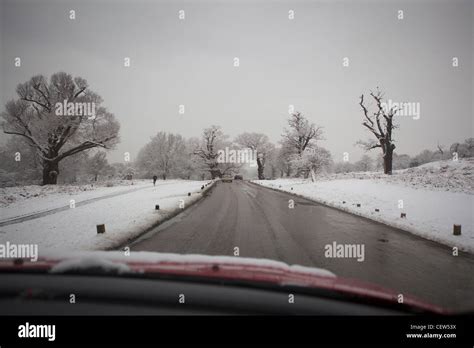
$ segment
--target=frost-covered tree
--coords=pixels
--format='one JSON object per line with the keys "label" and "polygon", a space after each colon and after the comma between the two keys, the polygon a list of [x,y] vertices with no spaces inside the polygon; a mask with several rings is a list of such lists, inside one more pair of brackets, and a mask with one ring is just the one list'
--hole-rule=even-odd
{"label": "frost-covered tree", "polygon": [[430,150],[423,150],[417,155],[413,158],[411,162],[413,164],[410,166],[417,166],[425,164],[434,161],[434,152]]}
{"label": "frost-covered tree", "polygon": [[[315,147],[318,140],[322,139],[323,132],[321,127],[317,126],[313,123],[311,123],[299,112],[293,112],[288,119],[288,127],[284,131],[281,142],[283,150],[286,154],[290,164],[295,163],[296,157],[300,156],[301,157],[306,149],[311,149]],[[296,176],[299,176],[303,174],[298,168],[296,171]],[[291,167],[288,167],[288,173],[291,172]]]}
{"label": "frost-covered tree", "polygon": [[88,151],[84,151],[72,156],[70,156],[61,161],[59,166],[61,175],[58,178],[58,184],[68,184],[82,182],[86,181],[90,181],[90,177],[87,171],[89,170],[88,164],[89,156]]}
{"label": "frost-covered tree", "polygon": [[199,142],[200,141],[196,138],[185,139],[185,153],[177,158],[175,172],[177,177],[188,180],[194,177],[199,178],[199,174],[200,170],[199,166],[199,162],[193,154],[193,152]]}
{"label": "frost-covered tree", "polygon": [[312,182],[316,180],[316,175],[320,173],[323,169],[329,167],[332,163],[332,159],[331,155],[329,151],[323,148],[318,146],[313,146],[315,147],[305,149],[302,154],[293,154],[290,161],[293,167],[306,178],[311,175]]}
{"label": "frost-covered tree", "polygon": [[19,137],[10,137],[3,146],[0,147],[0,161],[1,165],[0,174],[0,187],[9,186],[13,186],[21,184],[37,184],[41,182],[41,164],[40,159],[37,155],[35,149],[29,145],[25,138]]}
{"label": "frost-covered tree", "polygon": [[117,178],[124,179],[126,178],[127,174],[129,174],[131,170],[130,171],[131,163],[128,162],[126,163],[115,162],[117,163],[113,163],[110,165],[111,169],[110,171],[113,176]]}
{"label": "frost-covered tree", "polygon": [[222,176],[219,169],[218,157],[219,155],[218,150],[225,137],[220,127],[214,125],[210,127],[205,129],[204,129],[201,140],[199,142],[193,152],[193,154],[199,158],[203,170],[209,171],[212,179]]}
{"label": "frost-covered tree", "polygon": [[405,154],[401,154],[399,155],[395,153],[393,155],[393,169],[405,169],[410,167],[410,163],[412,162],[412,158],[409,155]]}
{"label": "frost-covered tree", "polygon": [[158,132],[139,152],[137,156],[136,165],[142,176],[149,177],[156,175],[165,180],[171,176],[176,176],[179,171],[179,164],[182,158],[189,155],[186,151],[185,140],[180,134],[169,134],[165,132]]}
{"label": "frost-covered tree", "polygon": [[290,149],[283,144],[283,146],[276,150],[275,161],[275,166],[280,175],[280,177],[290,177],[292,173],[291,162],[290,164],[290,159],[293,154],[291,149]]}
{"label": "frost-covered tree", "polygon": [[257,163],[258,179],[261,180],[265,179],[265,165],[270,155],[274,148],[274,145],[271,143],[266,135],[261,133],[250,133],[246,132],[237,136],[234,141],[236,143],[244,148],[247,148],[255,152],[257,156]]}
{"label": "frost-covered tree", "polygon": [[373,169],[373,161],[371,157],[367,155],[363,155],[360,160],[355,163],[354,166],[355,171],[361,171],[365,172],[370,171]]}
{"label": "frost-covered tree", "polygon": [[290,115],[288,122],[289,127],[284,130],[282,142],[287,146],[285,147],[292,149],[297,154],[301,154],[308,148],[315,146],[316,142],[321,139],[323,134],[322,127],[317,126],[313,123],[311,123],[299,112],[295,112]]}
{"label": "frost-covered tree", "polygon": [[[18,97],[5,105],[5,111],[0,114],[3,119],[2,125],[4,133],[22,137],[35,149],[37,156],[41,159],[43,184],[56,184],[59,172],[59,163],[66,158],[87,150],[98,147],[109,149],[114,147],[119,140],[119,124],[112,113],[108,112],[105,107],[101,106],[102,98],[90,89],[86,80],[80,77],[75,77],[63,72],[52,74],[49,80],[41,75],[34,76],[28,81],[17,86],[16,92]],[[94,115],[90,115],[83,112],[79,113],[69,112],[71,104],[73,112],[77,106],[87,105],[94,110]],[[58,105],[68,105],[67,112],[58,113]]]}
{"label": "frost-covered tree", "polygon": [[231,143],[227,140],[228,136],[223,133],[222,128],[213,124],[211,127],[204,129],[201,139],[194,149],[193,153],[198,159],[201,167],[203,171],[207,171],[213,179],[221,177],[225,175],[230,175],[236,173],[242,165],[239,163],[218,161],[221,156],[219,152],[227,148],[230,149],[234,149]]}
{"label": "frost-covered tree", "polygon": [[474,138],[467,138],[464,143],[466,146],[468,150],[468,157],[474,157]]}
{"label": "frost-covered tree", "polygon": [[347,173],[355,171],[355,166],[353,163],[346,161],[342,161],[344,162],[338,162],[333,165],[333,171],[336,173]]}
{"label": "frost-covered tree", "polygon": [[87,160],[87,172],[93,176],[93,180],[97,182],[99,175],[106,176],[111,170],[111,168],[106,157],[106,153],[102,151],[99,151]]}
{"label": "frost-covered tree", "polygon": [[474,157],[474,138],[469,138],[464,141],[464,143],[455,143],[451,145],[450,149],[451,157],[455,152],[459,158]]}
{"label": "frost-covered tree", "polygon": [[266,153],[265,158],[266,164],[265,162],[265,167],[264,178],[276,178],[279,176],[283,176],[280,169],[279,164],[278,158],[280,149],[275,147],[272,143],[271,145],[271,149]]}

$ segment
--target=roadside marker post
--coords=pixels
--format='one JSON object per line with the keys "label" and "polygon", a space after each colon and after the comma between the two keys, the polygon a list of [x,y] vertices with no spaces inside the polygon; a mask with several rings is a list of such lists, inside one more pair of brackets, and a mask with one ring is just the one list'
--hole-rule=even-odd
{"label": "roadside marker post", "polygon": [[455,224],[453,226],[453,235],[461,235],[461,225]]}

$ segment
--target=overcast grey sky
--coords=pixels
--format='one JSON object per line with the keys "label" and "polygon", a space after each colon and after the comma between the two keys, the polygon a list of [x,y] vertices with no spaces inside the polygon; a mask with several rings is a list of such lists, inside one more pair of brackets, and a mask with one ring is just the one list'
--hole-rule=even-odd
{"label": "overcast grey sky", "polygon": [[[364,152],[355,146],[355,141],[372,136],[361,126],[362,115],[358,102],[359,95],[379,86],[392,101],[420,102],[420,119],[399,118],[400,129],[396,129],[397,153],[415,154],[426,148],[434,148],[438,142],[447,145],[473,136],[473,26],[474,6],[471,0],[419,1],[96,1],[0,0],[0,39],[1,106],[14,97],[16,85],[39,73],[49,76],[59,70],[85,78],[93,89],[104,98],[105,104],[121,123],[121,143],[110,155],[111,161],[121,161],[123,152],[130,152],[132,156],[158,131],[176,132],[186,136],[199,136],[203,128],[216,124],[232,137],[244,131],[264,132],[275,142],[279,140],[288,116],[288,105],[292,104],[312,121],[324,127],[326,140],[320,143],[331,151],[336,160],[342,160],[342,152],[350,152],[353,161]],[[22,68],[14,68],[14,57],[22,57]],[[131,68],[123,67],[123,57],[131,57]],[[185,115],[178,114],[178,104],[185,104]],[[459,67],[452,67],[452,57],[459,57]],[[233,67],[234,56],[240,58],[240,68]],[[76,10],[76,20],[69,20],[70,9]],[[179,20],[177,12],[185,9],[185,20]],[[404,20],[398,20],[398,10],[404,10]],[[349,57],[349,67],[343,67],[343,57]],[[294,20],[288,18],[289,10],[294,10]]]}

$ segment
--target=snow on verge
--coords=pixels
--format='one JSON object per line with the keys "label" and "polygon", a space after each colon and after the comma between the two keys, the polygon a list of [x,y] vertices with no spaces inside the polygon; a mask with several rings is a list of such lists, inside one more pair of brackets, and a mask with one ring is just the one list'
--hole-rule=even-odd
{"label": "snow on verge", "polygon": [[[208,182],[200,181],[171,180],[155,187],[150,182],[148,187],[121,195],[107,198],[45,216],[22,222],[4,226],[0,228],[0,243],[8,242],[18,244],[37,244],[40,256],[47,250],[69,251],[74,250],[103,250],[115,248],[138,236],[143,232],[182,210],[179,204],[184,203],[184,209],[201,198],[210,185],[203,190],[200,188]],[[105,224],[106,233],[97,235],[96,228],[97,224]],[[160,210],[155,210],[156,203],[160,206]],[[48,196],[44,199],[49,201]],[[41,201],[37,201],[40,206]]]}

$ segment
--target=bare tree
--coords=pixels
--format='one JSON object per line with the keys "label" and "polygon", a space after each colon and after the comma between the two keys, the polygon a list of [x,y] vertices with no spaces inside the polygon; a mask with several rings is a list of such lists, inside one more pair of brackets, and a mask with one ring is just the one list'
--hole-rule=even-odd
{"label": "bare tree", "polygon": [[392,137],[392,132],[395,127],[393,123],[393,117],[397,111],[394,107],[389,110],[385,110],[382,100],[384,95],[382,93],[378,88],[376,93],[371,92],[370,95],[374,100],[376,105],[376,110],[370,115],[368,108],[364,103],[364,94],[361,95],[359,104],[363,110],[364,116],[364,120],[362,124],[376,137],[376,141],[359,141],[358,144],[362,146],[367,151],[377,148],[381,148],[383,153],[384,169],[384,174],[392,174],[392,170],[393,152],[395,148]]}
{"label": "bare tree", "polygon": [[[89,149],[100,147],[106,149],[113,148],[119,140],[118,134],[120,126],[114,116],[101,106],[102,100],[100,96],[90,90],[86,80],[79,77],[74,78],[70,75],[63,72],[59,72],[52,75],[49,81],[42,75],[35,76],[25,83],[19,84],[16,90],[19,99],[9,101],[5,107],[5,111],[0,115],[4,120],[2,124],[4,133],[23,137],[36,151],[42,162],[43,178],[43,184],[56,184],[59,171],[59,164],[63,159]],[[57,114],[57,105],[71,105],[71,103],[77,105],[94,104],[95,114],[93,118],[86,114],[65,116]]]}
{"label": "bare tree", "polygon": [[230,142],[226,141],[227,136],[222,131],[220,127],[214,125],[205,129],[204,129],[200,143],[196,147],[192,153],[199,158],[202,166],[203,170],[208,171],[213,179],[237,172],[240,167],[239,163],[226,163],[217,161],[220,155],[218,151],[231,146]]}
{"label": "bare tree", "polygon": [[439,141],[437,144],[438,153],[442,156],[444,155],[444,146],[439,144]]}
{"label": "bare tree", "polygon": [[289,147],[294,149],[296,153],[300,155],[304,152],[306,148],[314,146],[316,141],[322,139],[322,133],[323,135],[322,127],[317,127],[314,123],[310,123],[300,112],[295,112],[290,115],[288,122],[289,128],[285,129],[283,136],[283,142]]}
{"label": "bare tree", "polygon": [[214,125],[205,129],[203,132],[201,143],[194,150],[193,154],[197,156],[201,159],[203,164],[206,169],[210,174],[212,179],[216,178],[221,176],[218,166],[217,158],[219,157],[217,146],[217,142],[224,137],[224,135],[220,127]]}
{"label": "bare tree", "polygon": [[274,145],[270,143],[269,138],[265,134],[259,133],[250,133],[246,132],[239,135],[235,138],[235,142],[243,147],[247,148],[255,152],[257,156],[257,163],[258,179],[261,180],[265,179],[264,171],[265,169],[265,164],[271,152],[274,148]]}

